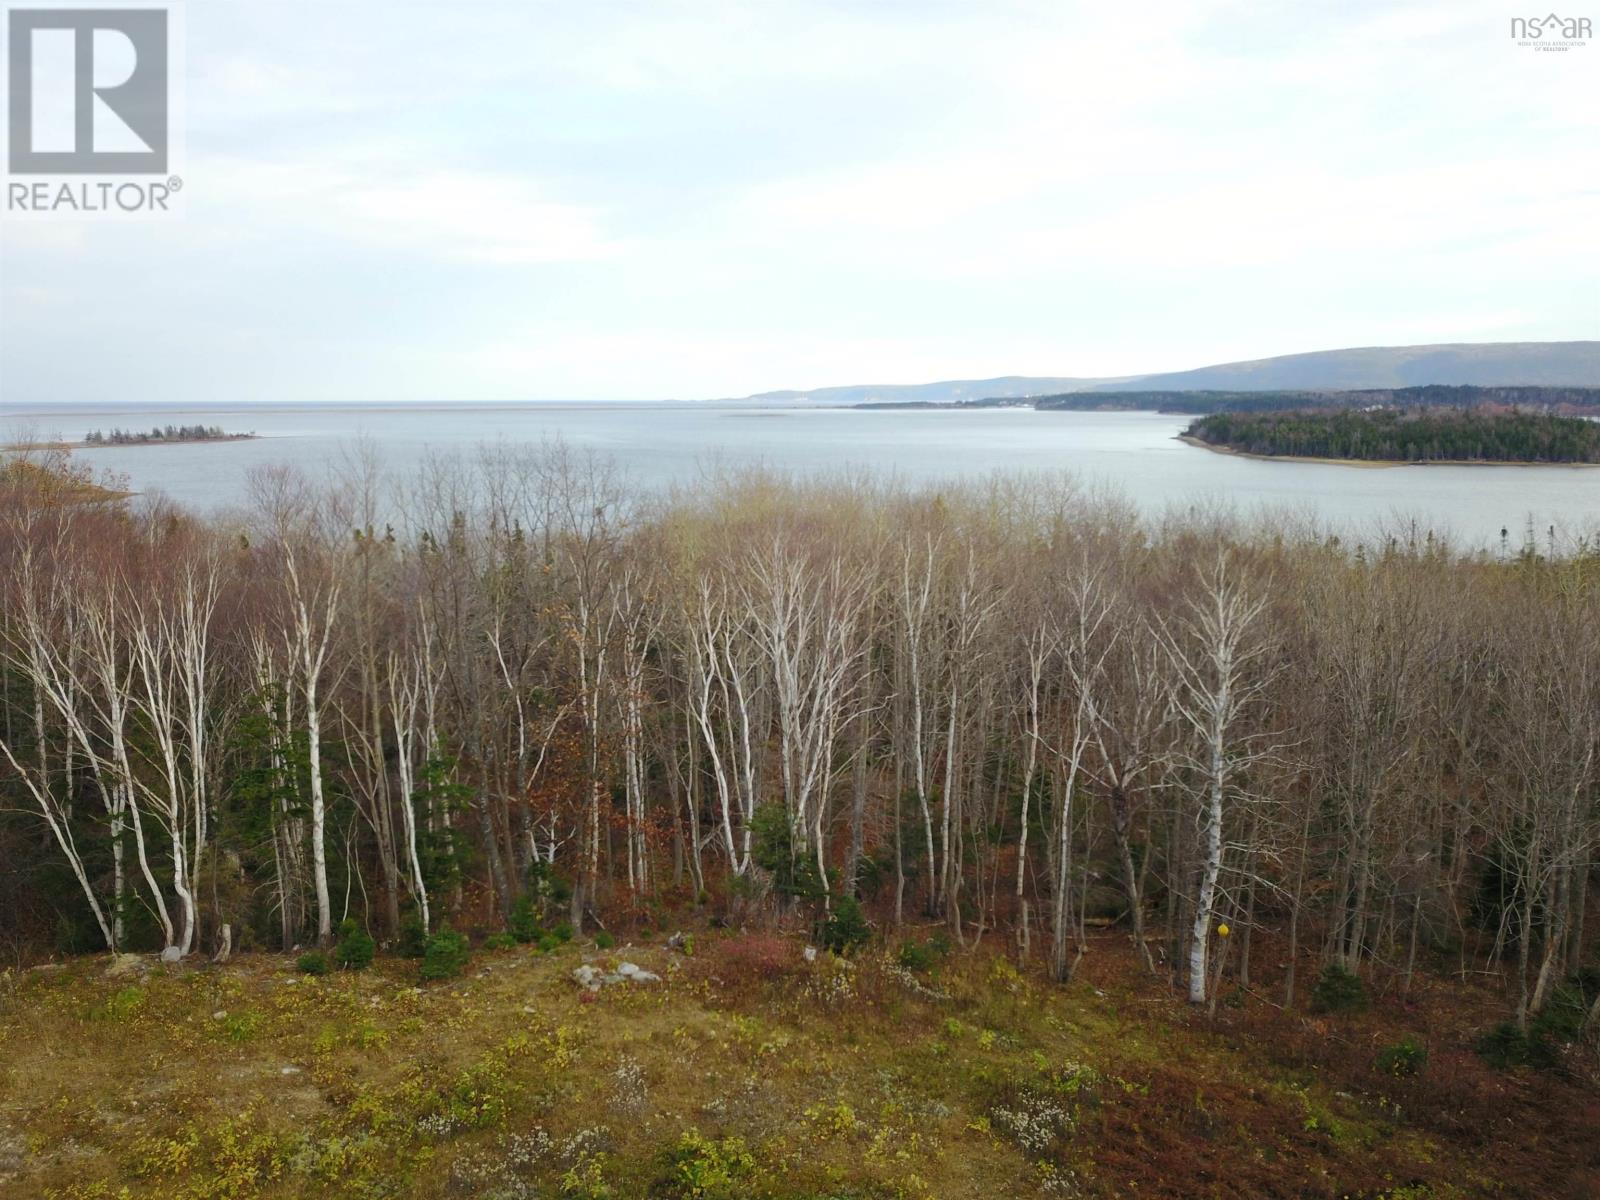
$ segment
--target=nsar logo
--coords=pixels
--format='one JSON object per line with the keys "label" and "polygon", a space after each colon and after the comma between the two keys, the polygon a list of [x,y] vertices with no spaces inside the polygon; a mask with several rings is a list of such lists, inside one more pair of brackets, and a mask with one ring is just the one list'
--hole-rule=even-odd
{"label": "nsar logo", "polygon": [[1566,51],[1584,46],[1592,34],[1591,20],[1587,17],[1562,17],[1554,12],[1541,17],[1516,17],[1511,19],[1511,37],[1524,47],[1545,51]]}

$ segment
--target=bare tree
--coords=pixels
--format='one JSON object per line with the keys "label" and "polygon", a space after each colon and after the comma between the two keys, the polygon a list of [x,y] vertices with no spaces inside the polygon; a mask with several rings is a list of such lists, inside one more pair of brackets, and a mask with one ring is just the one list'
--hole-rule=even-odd
{"label": "bare tree", "polygon": [[1194,738],[1194,749],[1186,754],[1199,782],[1197,793],[1202,852],[1189,947],[1189,1000],[1197,1005],[1207,1002],[1209,952],[1223,868],[1228,812],[1243,795],[1242,780],[1252,766],[1268,758],[1273,750],[1260,732],[1249,730],[1247,723],[1260,703],[1275,669],[1269,658],[1271,644],[1261,627],[1268,599],[1250,588],[1236,560],[1224,549],[1218,549],[1209,567],[1200,571],[1184,613],[1163,620],[1159,634],[1180,680],[1174,704]]}

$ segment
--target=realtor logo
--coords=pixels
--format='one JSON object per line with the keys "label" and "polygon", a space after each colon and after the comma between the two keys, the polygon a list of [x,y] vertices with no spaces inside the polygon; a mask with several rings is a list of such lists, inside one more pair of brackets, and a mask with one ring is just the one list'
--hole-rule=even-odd
{"label": "realtor logo", "polygon": [[12,175],[163,174],[168,170],[170,119],[168,12],[163,9],[109,9],[18,8],[10,10],[8,30],[9,170]]}

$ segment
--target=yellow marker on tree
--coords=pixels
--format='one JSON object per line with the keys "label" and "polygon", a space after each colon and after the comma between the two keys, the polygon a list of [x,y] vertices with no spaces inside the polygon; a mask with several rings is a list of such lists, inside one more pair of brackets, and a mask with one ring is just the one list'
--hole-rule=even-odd
{"label": "yellow marker on tree", "polygon": [[1228,937],[1230,930],[1227,924],[1223,923],[1218,925],[1217,932],[1220,937]]}

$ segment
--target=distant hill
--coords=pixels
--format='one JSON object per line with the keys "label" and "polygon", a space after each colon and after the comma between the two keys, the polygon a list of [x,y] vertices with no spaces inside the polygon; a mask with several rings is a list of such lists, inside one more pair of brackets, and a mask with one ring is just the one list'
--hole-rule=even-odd
{"label": "distant hill", "polygon": [[947,381],[917,384],[856,385],[827,387],[811,390],[784,390],[758,393],[742,399],[754,403],[813,403],[821,405],[900,404],[949,404],[967,400],[994,398],[1022,398],[1055,393],[1090,390],[1107,385],[1127,382],[1122,379],[1005,376],[991,379]]}
{"label": "distant hill", "polygon": [[1493,386],[1522,385],[1600,386],[1600,341],[1577,342],[1467,343],[1401,347],[1378,347],[1311,352],[1099,383],[1091,390],[1179,390],[1362,389],[1407,387],[1434,384]]}
{"label": "distant hill", "polygon": [[743,398],[751,403],[880,404],[947,404],[978,399],[1016,399],[1074,392],[1386,389],[1434,384],[1494,386],[1535,385],[1600,387],[1600,341],[1473,343],[1358,348],[1312,352],[1202,367],[1185,371],[1116,377],[1006,377],[911,384],[859,385],[765,392]]}

